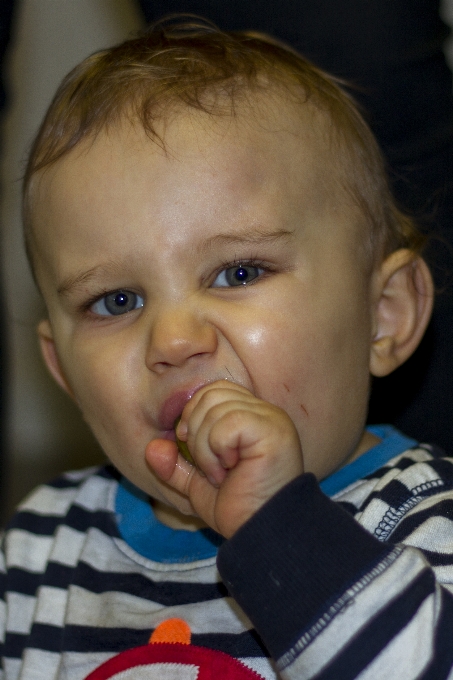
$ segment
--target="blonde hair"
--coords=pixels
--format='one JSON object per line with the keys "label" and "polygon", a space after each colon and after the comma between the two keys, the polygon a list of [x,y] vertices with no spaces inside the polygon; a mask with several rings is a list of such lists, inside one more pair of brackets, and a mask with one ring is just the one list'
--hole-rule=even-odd
{"label": "blonde hair", "polygon": [[162,145],[153,123],[169,114],[172,106],[183,105],[215,115],[235,115],[235,105],[241,98],[264,88],[285,89],[295,104],[310,102],[327,112],[340,143],[342,165],[348,191],[358,204],[370,227],[369,239],[373,252],[382,257],[403,246],[419,254],[424,244],[424,239],[410,218],[397,208],[389,189],[382,155],[375,139],[353,100],[337,80],[322,71],[292,49],[265,35],[248,32],[223,33],[213,25],[198,19],[184,20],[174,17],[153,25],[144,33],[117,46],[96,53],[86,59],[66,76],[57,91],[32,145],[24,178],[24,221],[27,250],[31,261],[31,224],[29,188],[32,177],[61,158],[83,140],[94,137],[103,129],[118,122],[125,115],[140,121],[149,136]]}

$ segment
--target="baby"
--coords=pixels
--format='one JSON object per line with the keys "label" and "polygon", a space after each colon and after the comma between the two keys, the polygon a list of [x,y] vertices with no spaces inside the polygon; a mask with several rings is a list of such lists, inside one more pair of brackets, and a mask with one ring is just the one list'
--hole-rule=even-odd
{"label": "baby", "polygon": [[[377,144],[348,95],[330,78],[288,48],[256,34],[225,34],[205,24],[159,24],[142,36],[88,58],[64,79],[32,147],[25,179],[24,211],[27,252],[49,315],[38,327],[45,363],[60,386],[75,400],[112,465],[69,474],[38,490],[24,502],[6,532],[3,589],[3,677],[7,679],[186,678],[181,649],[191,640],[199,659],[190,678],[447,678],[453,666],[452,540],[453,464],[432,446],[420,445],[388,426],[365,428],[371,376],[385,376],[406,360],[417,347],[429,320],[434,292],[430,273],[420,254],[423,238],[392,202]],[[141,660],[167,643],[156,633],[162,625],[174,632],[164,660]],[[203,658],[220,655],[230,671],[206,670]],[[188,446],[190,462],[180,453],[176,438]]]}

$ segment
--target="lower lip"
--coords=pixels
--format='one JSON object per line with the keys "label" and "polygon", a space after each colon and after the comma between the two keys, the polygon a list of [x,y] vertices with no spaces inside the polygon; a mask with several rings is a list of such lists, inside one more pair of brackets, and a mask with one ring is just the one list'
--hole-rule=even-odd
{"label": "lower lip", "polygon": [[174,441],[176,441],[176,437],[175,432],[174,430],[167,430],[162,433],[161,433],[159,438]]}
{"label": "lower lip", "polygon": [[[175,393],[169,398],[165,402],[157,420],[158,425],[160,424],[163,432],[173,432],[175,422],[178,416],[180,416],[187,403],[197,391],[203,387],[206,383],[202,383],[185,390],[181,390]],[[170,437],[174,440],[174,436]]]}

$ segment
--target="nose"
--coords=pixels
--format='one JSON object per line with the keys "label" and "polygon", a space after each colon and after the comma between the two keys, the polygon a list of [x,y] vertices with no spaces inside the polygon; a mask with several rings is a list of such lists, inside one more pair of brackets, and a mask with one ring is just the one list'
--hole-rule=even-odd
{"label": "nose", "polygon": [[198,358],[207,358],[215,352],[218,344],[217,329],[199,312],[190,308],[187,304],[175,304],[155,311],[150,332],[146,356],[146,364],[148,369],[158,374],[165,372],[169,367],[181,367],[188,361]]}

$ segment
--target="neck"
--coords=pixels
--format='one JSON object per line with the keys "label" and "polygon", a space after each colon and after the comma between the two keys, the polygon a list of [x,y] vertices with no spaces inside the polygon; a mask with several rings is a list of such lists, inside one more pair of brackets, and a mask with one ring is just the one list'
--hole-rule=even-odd
{"label": "neck", "polygon": [[207,525],[199,518],[194,516],[181,514],[177,509],[156,500],[152,500],[152,505],[155,516],[160,522],[169,527],[177,530],[196,531],[206,527]]}
{"label": "neck", "polygon": [[341,467],[353,461],[359,457],[364,453],[381,442],[381,439],[367,430],[365,430],[357,448],[353,452],[349,458],[342,463]]}

